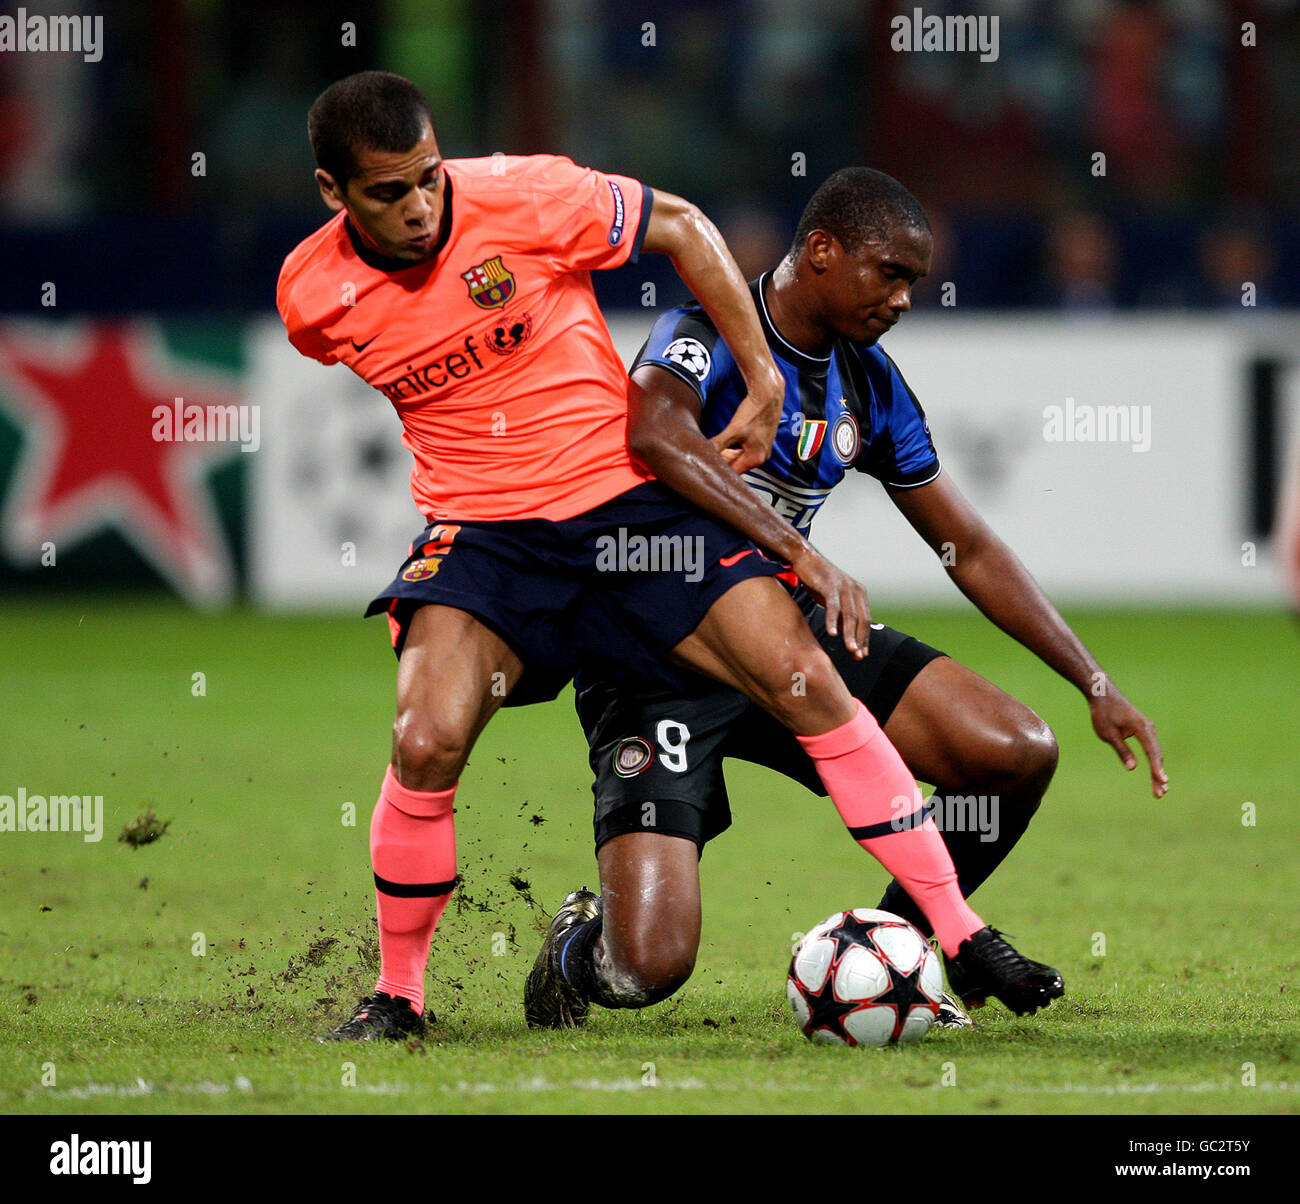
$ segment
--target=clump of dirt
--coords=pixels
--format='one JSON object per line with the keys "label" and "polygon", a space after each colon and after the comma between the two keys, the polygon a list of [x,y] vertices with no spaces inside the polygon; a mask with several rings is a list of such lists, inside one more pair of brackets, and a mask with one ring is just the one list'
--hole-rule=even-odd
{"label": "clump of dirt", "polygon": [[379,973],[381,963],[377,927],[373,922],[368,921],[362,926],[348,929],[347,935],[351,941],[363,969],[371,977]]}
{"label": "clump of dirt", "polygon": [[[380,968],[378,930],[371,909],[350,924],[338,920],[301,935],[286,962],[284,942],[271,939],[255,942],[262,952],[254,961],[236,951],[223,967],[229,983],[228,993],[218,1008],[228,1015],[262,1013],[262,1024],[281,1015],[296,1028],[306,1023],[319,1035],[346,1019],[358,1001],[372,994]],[[543,930],[550,918],[539,907],[521,866],[508,874],[491,868],[492,854],[482,859],[469,859],[469,879],[458,877],[450,911],[473,917],[468,924],[440,926],[428,972],[430,1002],[438,1003],[438,1017],[429,1012],[425,1016],[432,1029],[441,1030],[471,994],[474,978],[491,973],[502,979],[502,956],[520,951],[517,922],[522,901]],[[424,1053],[424,1044],[413,1041],[406,1046],[412,1054]]]}
{"label": "clump of dirt", "polygon": [[127,844],[134,849],[156,842],[165,834],[170,826],[171,821],[161,821],[150,807],[146,812],[124,826],[117,842]]}
{"label": "clump of dirt", "polygon": [[313,966],[320,965],[324,960],[325,956],[332,947],[338,943],[337,937],[325,936],[313,940],[309,946],[305,958],[307,964]]}
{"label": "clump of dirt", "polygon": [[509,879],[510,885],[530,908],[535,909],[539,906],[531,892],[531,883],[521,877],[521,866]]}
{"label": "clump of dirt", "polygon": [[340,943],[337,937],[325,935],[311,940],[305,952],[291,956],[286,967],[282,972],[272,975],[272,981],[287,985],[295,982],[305,973],[322,965],[331,949]]}
{"label": "clump of dirt", "polygon": [[[231,990],[214,1010],[246,1016],[262,1012],[297,1026],[302,1017],[293,998],[299,991],[311,991],[322,1019],[341,998],[350,1008],[357,998],[370,993],[378,966],[377,939],[359,927],[332,934],[322,924],[299,952],[290,955],[282,971],[260,972],[254,962],[229,958],[224,968]],[[352,940],[358,956],[357,964],[337,965],[339,952]],[[275,941],[258,941],[264,957],[282,956],[282,944]],[[247,942],[241,937],[237,946],[231,944],[232,953],[247,948]]]}

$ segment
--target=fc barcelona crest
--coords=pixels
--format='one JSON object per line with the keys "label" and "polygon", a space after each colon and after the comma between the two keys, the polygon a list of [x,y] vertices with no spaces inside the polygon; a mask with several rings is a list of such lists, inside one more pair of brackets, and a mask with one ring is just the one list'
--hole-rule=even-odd
{"label": "fc barcelona crest", "polygon": [[504,265],[501,257],[497,256],[463,273],[462,278],[467,283],[470,297],[480,308],[492,309],[504,306],[515,294],[515,281],[512,273]]}
{"label": "fc barcelona crest", "polygon": [[432,557],[414,560],[401,574],[401,579],[410,582],[416,582],[425,580],[435,575],[440,567],[441,562],[439,558]]}

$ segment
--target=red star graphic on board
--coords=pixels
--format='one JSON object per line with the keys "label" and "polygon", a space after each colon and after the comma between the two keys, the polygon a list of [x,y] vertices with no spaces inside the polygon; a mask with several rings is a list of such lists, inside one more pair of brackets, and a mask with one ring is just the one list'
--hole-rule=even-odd
{"label": "red star graphic on board", "polygon": [[218,377],[175,365],[151,322],[126,325],[94,324],[73,329],[13,324],[0,330],[0,403],[17,419],[25,434],[22,455],[0,522],[7,554],[17,563],[39,563],[47,542],[65,556],[73,543],[112,524],[154,568],[187,599],[208,606],[227,600],[233,592],[233,569],[204,476],[215,460],[238,452],[238,444],[156,439],[156,407],[174,412],[177,397],[187,405],[236,405],[239,395]]}

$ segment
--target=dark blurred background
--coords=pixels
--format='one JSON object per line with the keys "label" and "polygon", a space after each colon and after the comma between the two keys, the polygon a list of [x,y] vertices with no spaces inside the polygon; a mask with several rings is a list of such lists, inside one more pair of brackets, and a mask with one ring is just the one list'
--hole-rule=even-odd
{"label": "dark blurred background", "polygon": [[[996,13],[1000,18],[998,61],[984,64],[976,54],[905,54],[890,50],[891,18],[916,4],[754,0],[510,0],[395,0],[373,4],[271,0],[112,0],[99,6],[34,3],[26,11],[103,13],[104,60],[88,65],[75,55],[0,54],[0,309],[40,312],[40,282],[59,279],[61,313],[233,314],[269,310],[283,254],[327,216],[313,188],[304,117],[313,97],[336,77],[377,66],[413,77],[432,98],[442,150],[449,156],[552,151],[689,196],[719,222],[747,272],[757,272],[782,252],[801,207],[819,180],[846,163],[867,163],[902,178],[928,207],[939,239],[933,280],[955,280],[962,308],[1241,309],[1241,281],[1254,281],[1259,309],[1300,305],[1300,14],[1291,0],[1054,0],[924,5],[925,13]],[[601,274],[602,301],[631,305],[646,274]],[[920,290],[919,305],[939,304],[934,287]],[[1093,174],[1095,153],[1106,155],[1105,176]]]}
{"label": "dark blurred background", "polygon": [[[716,220],[748,276],[778,260],[815,185],[841,166],[867,163],[901,178],[925,204],[937,236],[933,270],[914,298],[930,314],[891,338],[986,514],[1063,591],[1126,599],[1140,577],[1153,597],[1269,595],[1268,574],[1241,571],[1279,547],[1300,603],[1300,12],[1294,0],[879,0],[503,0],[393,0],[370,4],[276,0],[37,0],[0,6],[0,17],[101,16],[98,55],[9,50],[0,21],[0,590],[71,596],[140,587],[173,591],[205,607],[249,598],[271,605],[359,605],[410,539],[409,466],[391,409],[347,371],[316,369],[287,346],[273,303],[283,257],[329,217],[313,183],[305,114],[320,90],[350,72],[378,67],[411,76],[428,92],[445,156],[553,151],[691,198]],[[1149,458],[1046,442],[1042,413],[1067,397],[1142,405],[1157,414],[1158,439]],[[630,358],[654,314],[686,293],[664,256],[594,278],[621,353]],[[153,414],[180,396],[196,406],[231,404],[266,420],[265,447],[154,435]],[[897,43],[896,22],[924,17],[998,17],[996,59],[973,50],[912,53]],[[1102,473],[1113,528],[1131,532],[1173,515],[1146,535],[1164,561],[1091,543]],[[873,525],[877,562],[913,566],[912,544],[886,545]],[[890,588],[925,590],[929,578],[897,576]]]}

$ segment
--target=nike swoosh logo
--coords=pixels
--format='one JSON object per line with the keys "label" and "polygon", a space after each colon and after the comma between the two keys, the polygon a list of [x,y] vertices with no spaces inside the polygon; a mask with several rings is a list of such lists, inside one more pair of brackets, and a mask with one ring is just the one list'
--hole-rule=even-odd
{"label": "nike swoosh logo", "polygon": [[363,350],[378,337],[377,335],[372,337],[364,343],[358,343],[354,340],[351,340],[353,348],[359,352]]}
{"label": "nike swoosh logo", "polygon": [[731,556],[720,558],[719,564],[725,567],[732,567],[746,556],[753,554],[754,549],[748,549]]}

